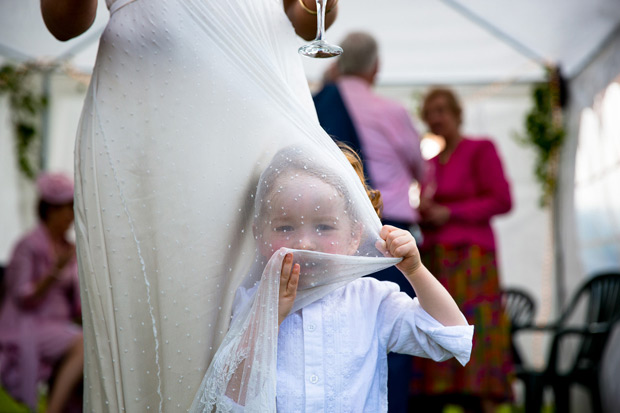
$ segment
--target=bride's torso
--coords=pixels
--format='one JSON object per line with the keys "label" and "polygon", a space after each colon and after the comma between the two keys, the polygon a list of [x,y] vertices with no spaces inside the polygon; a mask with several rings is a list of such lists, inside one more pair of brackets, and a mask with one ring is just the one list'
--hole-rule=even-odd
{"label": "bride's torso", "polygon": [[101,38],[99,51],[94,72],[96,80],[107,85],[109,90],[98,90],[100,96],[111,93],[116,99],[120,91],[130,97],[160,92],[172,99],[181,99],[191,105],[190,94],[203,94],[202,99],[211,95],[215,89],[223,89],[233,99],[237,89],[246,97],[263,93],[263,89],[286,89],[286,97],[293,97],[313,117],[314,108],[297,49],[303,41],[296,36],[293,26],[285,14],[281,0],[106,0],[111,13],[110,20]]}

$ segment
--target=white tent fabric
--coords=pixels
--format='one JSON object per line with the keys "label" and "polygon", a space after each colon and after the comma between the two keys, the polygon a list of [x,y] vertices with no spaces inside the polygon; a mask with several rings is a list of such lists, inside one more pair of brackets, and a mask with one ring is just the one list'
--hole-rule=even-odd
{"label": "white tent fabric", "polygon": [[[569,132],[562,156],[559,226],[563,252],[559,259],[565,279],[563,283],[564,295],[569,294],[586,275],[579,253],[579,237],[576,229],[573,191],[579,126],[582,110],[593,105],[595,97],[618,75],[620,64],[620,7],[617,0],[523,0],[518,2],[503,0],[392,0],[384,2],[365,0],[341,1],[338,21],[327,33],[327,39],[336,43],[350,30],[368,30],[379,39],[381,51],[380,93],[390,95],[409,106],[415,117],[416,103],[410,93],[419,93],[429,84],[457,85],[466,106],[465,132],[494,137],[504,157],[515,194],[515,211],[496,221],[504,283],[529,287],[548,311],[543,318],[551,317],[555,307],[552,275],[554,263],[548,212],[536,206],[538,191],[532,175],[532,153],[516,145],[510,135],[522,130],[523,116],[529,107],[528,82],[543,79],[542,62],[559,63],[570,81],[571,104],[566,119]],[[68,61],[73,67],[90,72],[98,45],[96,39],[109,19],[103,0],[94,26],[81,38],[65,43],[56,42],[46,30],[41,19],[38,0],[0,0],[0,64],[7,61],[47,60],[76,55]],[[11,156],[12,138],[6,117],[7,102],[0,98],[0,142],[2,161],[0,165],[0,187],[3,203],[1,214],[0,262],[6,261],[12,241],[33,222],[27,218],[33,199],[31,191],[23,191],[24,181],[15,174],[16,166]],[[49,146],[51,150],[48,163],[52,169],[71,170],[72,137],[84,92],[71,81],[54,76],[50,111]],[[309,82],[318,82],[330,60],[303,60]],[[607,394],[620,394],[616,389],[608,388]]]}
{"label": "white tent fabric", "polygon": [[[589,274],[617,271],[620,266],[620,193],[616,189],[620,181],[620,119],[617,114],[620,107],[620,83],[613,83],[595,100],[593,108],[585,108],[582,113],[575,169],[575,204],[577,229],[579,233],[579,245],[582,268],[584,273]],[[617,390],[616,368],[620,359],[620,328],[618,328],[607,350],[607,361],[602,373],[603,379],[605,401],[610,407],[620,405],[620,397]]]}
{"label": "white tent fabric", "polygon": [[[336,42],[351,30],[367,30],[376,35],[381,45],[383,60],[381,82],[402,84],[491,82],[513,78],[525,80],[540,79],[543,74],[539,61],[560,64],[569,77],[577,73],[615,29],[620,20],[620,9],[616,0],[523,0],[518,2],[505,0],[393,0],[379,3],[369,0],[345,1],[341,2],[338,22],[328,33],[328,39]],[[97,19],[87,34],[65,43],[56,42],[43,25],[37,0],[0,0],[0,55],[6,58],[25,60],[46,58],[51,59],[76,54],[76,64],[86,69],[92,69],[97,46],[96,40],[107,21],[109,15],[101,1]],[[328,62],[324,61],[307,61],[305,65],[310,79],[317,80]]]}
{"label": "white tent fabric", "polygon": [[575,203],[584,271],[589,274],[616,269],[620,260],[620,192],[614,190],[620,181],[620,119],[617,115],[617,111],[620,106],[620,83],[612,83],[597,101],[594,109],[584,109],[582,115],[576,163],[575,184]]}
{"label": "white tent fabric", "polygon": [[98,40],[108,20],[108,13],[104,1],[99,1],[96,20],[88,31],[78,38],[63,42],[57,41],[49,32],[45,26],[41,14],[39,1],[35,0],[20,1],[16,0],[0,0],[0,64],[6,61],[21,62],[28,61],[49,62],[70,62],[72,66],[79,70],[90,73],[94,64],[98,46]]}
{"label": "white tent fabric", "polygon": [[[537,80],[542,78],[541,62],[560,64],[569,76],[579,70],[597,48],[613,31],[620,20],[620,9],[616,0],[528,0],[518,1],[496,0],[395,0],[379,3],[369,0],[360,0],[351,3],[343,2],[339,22],[328,33],[328,40],[336,42],[351,30],[368,30],[378,38],[382,56],[381,81],[385,83],[406,84],[449,83],[490,83],[507,79]],[[309,61],[305,65],[311,79],[317,79],[327,63]]]}
{"label": "white tent fabric", "polygon": [[[566,232],[562,238],[573,240],[581,240],[575,249],[583,248],[586,255],[577,260],[566,257],[566,268],[578,265],[581,271],[588,274],[619,267],[618,252],[620,245],[618,240],[617,211],[617,199],[605,189],[605,185],[611,185],[615,188],[618,179],[614,175],[620,155],[619,143],[620,139],[617,116],[618,94],[618,82],[620,74],[620,28],[600,52],[589,66],[572,81],[570,89],[571,101],[569,116],[569,138],[564,149],[563,176],[563,202],[573,207],[564,218],[561,228],[571,229],[570,221],[580,223],[582,230],[591,230],[581,236],[576,235],[577,227],[573,227],[575,232]],[[605,243],[615,246],[613,254],[598,260],[592,259]],[[592,209],[609,214],[607,223],[587,224],[596,213]],[[607,234],[595,233],[605,225]],[[609,85],[615,80],[615,84]]]}
{"label": "white tent fabric", "polygon": [[[583,219],[586,211],[583,207],[584,199],[574,202],[588,190],[587,184],[582,179],[577,187],[574,180],[583,178],[583,169],[576,174],[577,161],[581,159],[581,168],[592,166],[591,162],[584,164],[584,154],[577,155],[581,149],[582,144],[579,139],[582,116],[597,107],[606,90],[611,89],[610,84],[616,80],[616,89],[620,73],[620,30],[616,30],[587,66],[572,80],[570,86],[571,102],[568,112],[568,127],[569,135],[562,154],[560,203],[564,206],[560,219],[560,236],[564,243],[563,266],[567,275],[567,290],[572,291],[588,272],[614,269],[612,261],[606,260],[605,267],[589,258],[591,249],[580,240],[576,223]],[[617,367],[620,356],[620,328],[617,328],[613,337],[607,348],[601,382],[604,406],[608,412],[618,411],[620,405],[620,382]],[[620,139],[617,131],[612,135],[605,138],[607,145],[598,147],[598,151],[585,156],[598,156],[600,160],[608,157],[618,159],[617,145]],[[614,250],[617,258],[620,244],[612,241],[610,245]],[[596,178],[608,179],[613,176],[605,174]],[[614,174],[613,163],[607,172]],[[605,205],[609,206],[613,205],[608,197]],[[615,266],[616,272],[620,267],[620,263],[616,261]],[[595,234],[592,238],[600,238],[600,234]],[[618,182],[613,182],[614,192]],[[593,196],[600,197],[600,193],[595,192]],[[614,226],[614,222],[608,222],[608,226]],[[600,183],[592,185],[600,187]],[[577,208],[581,203],[581,211]],[[588,142],[588,148],[593,149]],[[604,153],[611,150],[609,154]],[[596,226],[591,229],[596,230]]]}

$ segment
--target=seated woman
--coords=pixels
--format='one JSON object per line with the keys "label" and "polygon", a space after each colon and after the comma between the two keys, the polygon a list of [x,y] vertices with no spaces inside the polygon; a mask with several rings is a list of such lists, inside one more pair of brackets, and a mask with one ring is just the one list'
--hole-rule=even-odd
{"label": "seated woman", "polygon": [[72,392],[81,381],[83,366],[83,339],[81,327],[74,322],[81,314],[75,247],[67,238],[67,232],[73,221],[73,182],[62,174],[42,174],[37,181],[39,197],[38,213],[40,221],[37,227],[20,240],[14,250],[5,274],[5,295],[0,312],[0,379],[3,387],[16,399],[36,410],[38,383],[49,381],[54,371],[54,382],[48,397],[48,412],[65,412]]}

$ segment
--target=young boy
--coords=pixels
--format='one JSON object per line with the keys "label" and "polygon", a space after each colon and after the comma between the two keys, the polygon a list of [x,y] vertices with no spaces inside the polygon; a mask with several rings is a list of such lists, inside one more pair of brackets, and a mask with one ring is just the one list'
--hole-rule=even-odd
{"label": "young boy", "polygon": [[[200,405],[205,412],[214,407],[236,411],[273,411],[292,412],[336,412],[387,412],[387,352],[394,351],[440,360],[455,357],[464,365],[469,359],[473,331],[446,290],[421,263],[415,241],[409,232],[390,226],[383,226],[378,234],[360,218],[361,214],[348,188],[338,174],[328,174],[297,149],[279,152],[261,177],[256,197],[254,231],[257,244],[256,274],[261,274],[260,282],[238,291],[229,341],[223,343],[203,381]],[[367,258],[364,253],[370,244],[375,253],[402,259],[396,266],[415,288],[418,298],[412,300],[394,284],[358,276],[373,263],[381,261],[385,267],[386,258]],[[331,284],[330,288],[317,295],[313,292]],[[275,389],[275,406],[269,403]]]}

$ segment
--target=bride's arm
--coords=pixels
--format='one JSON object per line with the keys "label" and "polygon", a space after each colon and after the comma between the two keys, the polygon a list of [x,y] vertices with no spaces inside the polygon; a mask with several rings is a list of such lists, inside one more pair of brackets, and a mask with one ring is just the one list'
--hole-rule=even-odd
{"label": "bride's arm", "polygon": [[64,41],[69,40],[82,34],[91,26],[95,19],[97,7],[97,0],[41,0],[41,10],[44,21],[49,31],[59,40]]}
{"label": "bride's arm", "polygon": [[[316,14],[312,14],[303,8],[299,2],[300,0],[283,0],[284,9],[289,19],[292,23],[297,34],[301,37],[307,40],[312,40],[315,38],[317,29],[317,18]],[[330,11],[330,12],[326,14],[325,24],[327,29],[336,19],[338,10],[337,0],[327,0],[326,9]],[[316,10],[316,5],[315,0],[301,0],[307,8],[311,10]]]}

